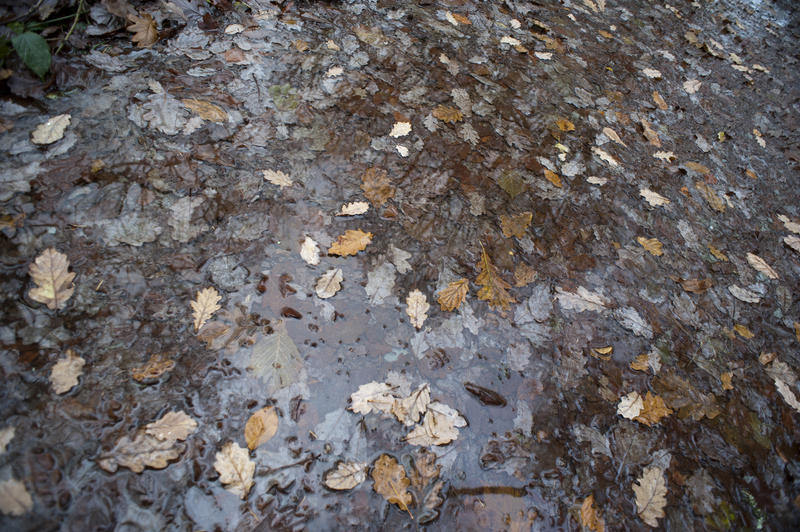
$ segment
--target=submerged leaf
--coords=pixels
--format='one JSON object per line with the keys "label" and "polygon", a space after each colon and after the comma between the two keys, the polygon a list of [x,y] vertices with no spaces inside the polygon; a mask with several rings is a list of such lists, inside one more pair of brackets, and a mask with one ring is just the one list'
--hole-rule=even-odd
{"label": "submerged leaf", "polygon": [[346,230],[344,234],[339,236],[335,242],[331,246],[328,251],[329,254],[343,256],[354,255],[365,249],[367,245],[371,242],[372,237],[372,233],[359,230]]}
{"label": "submerged leaf", "polygon": [[132,24],[126,27],[127,31],[134,33],[131,39],[139,48],[149,47],[159,40],[159,36],[155,21],[150,14],[145,13],[140,16],[131,14],[127,14],[127,18]]}
{"label": "submerged leaf", "polygon": [[652,527],[658,527],[658,518],[662,518],[666,515],[663,510],[666,505],[666,500],[667,490],[663,474],[663,470],[657,467],[649,467],[644,469],[643,474],[632,487],[635,494],[638,513],[639,517],[648,525]]}
{"label": "submerged leaf", "polygon": [[161,417],[160,419],[145,426],[145,433],[161,441],[168,440],[174,441],[179,440],[184,440],[195,431],[198,425],[196,421],[183,411],[177,412],[170,412]]}
{"label": "submerged leaf", "polygon": [[300,354],[294,342],[287,332],[285,324],[281,321],[275,325],[273,334],[261,339],[253,346],[250,361],[249,369],[258,377],[267,378],[273,391],[288,386],[294,382],[303,366]]}
{"label": "submerged leaf", "polygon": [[78,378],[82,373],[82,369],[86,362],[83,358],[77,356],[73,350],[68,349],[65,354],[65,358],[61,358],[53,367],[50,376],[50,381],[56,394],[61,394],[66,393],[78,384]]}
{"label": "submerged leaf", "polygon": [[366,170],[362,176],[362,183],[360,188],[364,191],[366,198],[372,203],[375,208],[379,208],[395,195],[395,187],[391,184],[386,171],[376,167],[371,167]]}
{"label": "submerged leaf", "polygon": [[350,395],[351,404],[348,408],[358,414],[368,414],[372,412],[377,412],[390,413],[394,406],[396,399],[391,393],[393,388],[385,383],[373,382],[361,385],[357,391]]}
{"label": "submerged leaf", "polygon": [[481,257],[478,264],[479,274],[476,279],[476,283],[482,286],[477,295],[479,299],[488,301],[489,305],[494,308],[500,307],[504,310],[508,309],[511,303],[517,302],[507,291],[511,286],[499,276],[497,269],[492,263],[484,248],[482,246]]}
{"label": "submerged leaf", "polygon": [[184,446],[173,439],[160,440],[154,436],[148,434],[143,430],[139,430],[132,440],[127,436],[123,436],[109,452],[101,457],[98,461],[99,466],[109,472],[116,472],[119,466],[126,467],[137,473],[141,473],[146,466],[155,469],[164,469],[170,461],[178,457],[184,451]]}
{"label": "submerged leaf", "polygon": [[363,462],[338,462],[336,468],[325,473],[323,481],[328,488],[336,490],[347,490],[352,489],[366,480],[366,469],[368,464]]}
{"label": "submerged leaf", "polygon": [[249,449],[253,450],[270,440],[277,432],[279,421],[275,408],[270,406],[262,408],[251,415],[245,426],[244,435]]}
{"label": "submerged leaf", "polygon": [[190,302],[191,307],[194,312],[194,330],[199,331],[215,312],[221,308],[219,304],[221,297],[215,288],[209,287],[198,292],[195,300]]}
{"label": "submerged leaf", "polygon": [[500,216],[502,232],[504,236],[508,238],[513,236],[519,238],[523,237],[527,228],[530,224],[532,219],[532,214],[529,210],[516,215],[511,216],[505,215]]}
{"label": "submerged leaf", "polygon": [[67,300],[72,296],[74,289],[72,282],[76,274],[68,271],[69,263],[67,256],[52,248],[48,248],[36,258],[35,262],[31,264],[29,270],[31,278],[38,286],[29,290],[29,296],[34,300],[46,304],[49,308],[54,310],[63,308],[66,304]]}
{"label": "submerged leaf", "polygon": [[580,512],[581,516],[581,523],[584,528],[597,532],[605,532],[605,522],[600,516],[599,511],[594,508],[594,497],[591,493],[582,503]]}
{"label": "submerged leaf", "polygon": [[440,305],[440,308],[444,311],[451,311],[457,309],[465,299],[467,293],[469,289],[469,281],[465,278],[460,279],[449,283],[447,287],[442,290],[439,294],[437,300]]}
{"label": "submerged leaf", "polygon": [[264,179],[275,185],[277,185],[282,188],[285,187],[290,186],[294,183],[289,176],[285,173],[281,171],[271,170],[264,170],[262,172]]}
{"label": "submerged leaf", "polygon": [[230,442],[225,445],[221,451],[216,454],[214,466],[215,470],[220,474],[220,482],[225,485],[225,489],[236,495],[241,499],[245,499],[250,489],[254,483],[253,478],[255,470],[255,463],[250,460],[248,451],[240,447],[234,442]]}

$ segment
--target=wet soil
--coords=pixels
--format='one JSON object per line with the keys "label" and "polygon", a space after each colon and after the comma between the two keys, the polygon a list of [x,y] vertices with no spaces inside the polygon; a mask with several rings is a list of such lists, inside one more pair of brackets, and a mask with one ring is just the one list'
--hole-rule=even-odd
{"label": "wet soil", "polygon": [[[580,530],[582,502],[591,494],[609,530],[645,530],[632,487],[648,466],[663,469],[668,501],[658,526],[671,530],[788,530],[800,527],[800,412],[775,385],[800,398],[800,250],[789,243],[800,220],[798,18],[791,6],[764,0],[661,4],[624,0],[544,2],[396,2],[384,1],[252,5],[226,10],[184,3],[182,14],[154,4],[137,6],[153,15],[163,36],[152,48],[135,48],[123,31],[98,38],[93,47],[58,60],[48,88],[15,73],[0,104],[2,233],[1,428],[14,427],[14,435],[0,459],[1,479],[22,480],[34,504],[23,516],[0,516],[4,530]],[[444,483],[442,505],[405,512],[373,491],[371,478],[348,492],[325,488],[322,475],[342,459],[370,463],[384,453],[407,465],[416,448],[402,439],[408,430],[391,418],[348,411],[349,396],[365,383],[387,380],[402,388],[430,382],[431,396],[457,409],[469,423],[449,445],[433,447]],[[184,411],[199,423],[180,456],[161,469],[104,471],[96,463],[120,440],[170,411]],[[245,500],[225,490],[214,467],[216,455],[229,440],[244,446],[244,425],[253,412],[271,404],[280,412],[277,436],[252,452],[256,481]],[[52,310],[30,298],[29,264],[51,246],[68,256],[76,290],[63,310]],[[220,319],[238,332],[224,345],[210,346],[195,333],[189,302],[208,285],[222,294]],[[284,326],[303,362],[287,381],[252,363],[254,347]],[[484,248],[515,299],[505,310],[478,299],[477,265]],[[365,201],[361,178],[370,167],[386,171],[391,196],[356,217],[335,216],[344,202]],[[618,415],[618,403],[631,392],[661,396],[671,413],[652,425]],[[55,394],[49,374],[69,348],[86,361],[79,383],[66,394]],[[62,140],[43,146],[31,143],[31,132],[46,119],[67,112],[72,120]],[[372,243],[352,257],[324,253],[348,228],[372,232]],[[461,276],[471,281],[470,295],[457,311],[445,313],[435,301],[438,292]],[[411,325],[404,301],[417,288],[432,304],[422,328]],[[316,280],[331,268],[342,268],[342,290],[327,300],[315,295]],[[175,364],[154,380],[132,377],[156,353]],[[507,236],[500,218],[528,211],[532,219],[520,237]],[[183,104],[188,98],[214,103],[225,118],[205,121]],[[319,265],[306,264],[298,252],[306,236],[324,249]],[[264,179],[264,170],[283,171],[294,183],[283,188]],[[462,114],[452,123],[435,117],[437,105]],[[650,253],[636,238],[659,239],[663,254]],[[395,122],[410,122],[410,134],[390,137]],[[776,276],[754,267],[748,253],[764,259]],[[526,266],[537,274],[518,282]],[[630,367],[644,353],[644,369]]]}

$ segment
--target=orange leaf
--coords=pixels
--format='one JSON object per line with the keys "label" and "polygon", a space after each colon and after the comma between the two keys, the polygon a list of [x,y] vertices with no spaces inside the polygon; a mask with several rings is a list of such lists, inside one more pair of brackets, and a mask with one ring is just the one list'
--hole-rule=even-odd
{"label": "orange leaf", "polygon": [[648,391],[643,400],[643,408],[639,415],[634,419],[648,426],[651,426],[657,423],[663,418],[674,412],[667,405],[662,398]]}
{"label": "orange leaf", "polygon": [[371,241],[373,234],[369,232],[364,232],[360,230],[347,230],[344,235],[340,235],[327,252],[330,254],[343,256],[354,255],[363,250]]}
{"label": "orange leaf", "polygon": [[505,237],[513,237],[523,238],[525,231],[530,224],[532,219],[532,214],[530,210],[513,216],[500,215],[502,232]]}
{"label": "orange leaf", "polygon": [[555,186],[559,188],[563,187],[559,175],[554,172],[548,169],[544,169],[544,174],[546,178]]}
{"label": "orange leaf", "polygon": [[558,129],[564,132],[573,131],[575,130],[575,125],[570,121],[564,118],[560,118],[555,121]]}
{"label": "orange leaf", "polygon": [[443,311],[451,311],[457,309],[464,300],[469,289],[469,282],[465,277],[458,280],[450,282],[447,287],[440,292],[437,298],[438,303]]}
{"label": "orange leaf", "polygon": [[509,308],[510,304],[517,302],[507,291],[511,286],[499,276],[496,268],[492,263],[488,255],[482,245],[481,258],[477,266],[480,272],[475,282],[483,287],[478,291],[478,298],[481,300],[486,300],[492,308],[500,307],[504,310]]}
{"label": "orange leaf", "polygon": [[583,527],[596,532],[604,532],[605,528],[604,520],[600,517],[599,513],[594,507],[594,497],[591,493],[583,502],[581,508],[581,522]]}

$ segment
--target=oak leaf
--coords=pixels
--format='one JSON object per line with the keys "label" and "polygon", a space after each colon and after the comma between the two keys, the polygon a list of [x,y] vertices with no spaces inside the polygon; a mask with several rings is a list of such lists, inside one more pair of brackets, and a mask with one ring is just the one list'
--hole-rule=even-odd
{"label": "oak leaf", "polygon": [[244,432],[246,443],[251,451],[270,440],[277,432],[279,421],[275,408],[270,406],[261,409],[252,414],[246,423]]}
{"label": "oak leaf", "polygon": [[186,107],[195,113],[204,120],[213,122],[222,123],[226,122],[228,119],[228,113],[220,107],[207,101],[194,99],[184,99],[180,102]]}
{"label": "oak leaf", "polygon": [[452,123],[458,122],[462,120],[463,116],[462,112],[457,109],[453,107],[443,105],[439,105],[432,111],[432,115],[439,120]]}
{"label": "oak leaf", "polygon": [[74,289],[72,282],[76,274],[68,271],[69,263],[67,256],[52,248],[48,248],[38,256],[29,268],[30,275],[36,286],[29,291],[29,295],[33,300],[46,304],[48,308],[54,310],[64,308],[68,299],[72,296]]}
{"label": "oak leaf", "polygon": [[430,306],[426,299],[426,296],[420,291],[415,289],[408,294],[406,301],[406,312],[410,319],[413,326],[418,329],[421,328],[424,322],[427,318],[427,311],[429,310]]}
{"label": "oak leaf", "polygon": [[340,209],[336,214],[338,216],[351,216],[363,214],[367,212],[369,208],[369,204],[366,202],[361,201],[357,202],[353,202],[343,205]]}
{"label": "oak leaf", "polygon": [[315,287],[315,291],[318,297],[322,299],[330,298],[338,292],[341,288],[341,282],[343,279],[343,274],[341,268],[332,268],[320,277]]}
{"label": "oak leaf", "polygon": [[285,173],[281,171],[269,170],[262,171],[264,179],[275,185],[277,185],[282,188],[285,187],[290,186],[294,183],[289,176]]}
{"label": "oak leaf", "polygon": [[391,393],[392,387],[385,383],[373,382],[361,385],[357,391],[350,395],[351,404],[348,408],[358,414],[368,414],[374,411],[388,414],[391,413],[396,398]]}
{"label": "oak leaf", "polygon": [[662,247],[662,243],[656,238],[646,238],[641,236],[636,239],[639,244],[643,247],[651,254],[655,256],[659,256],[663,255]]}
{"label": "oak leaf", "polygon": [[412,128],[411,123],[403,121],[399,121],[394,124],[389,136],[394,137],[392,138],[402,137],[410,133]]}
{"label": "oak leaf", "polygon": [[133,24],[127,26],[126,30],[135,34],[130,38],[138,47],[143,48],[152,46],[159,38],[157,27],[153,18],[149,13],[145,13],[140,16],[131,14],[127,15],[127,20]]}
{"label": "oak leaf", "polygon": [[366,478],[366,469],[368,464],[363,462],[338,462],[336,468],[325,473],[323,481],[328,488],[336,490],[349,490],[362,483]]}
{"label": "oak leaf", "polygon": [[380,207],[395,195],[395,189],[388,178],[386,171],[375,167],[371,167],[366,170],[362,176],[362,183],[360,188],[364,191],[364,194],[376,209]]}
{"label": "oak leaf", "polygon": [[658,527],[658,518],[662,518],[666,515],[663,510],[666,505],[666,500],[667,490],[663,474],[663,470],[657,467],[649,467],[644,469],[643,474],[632,487],[635,494],[638,514],[641,519],[647,524],[652,527]]}
{"label": "oak leaf", "polygon": [[184,440],[195,431],[198,425],[196,421],[183,411],[170,412],[161,417],[160,419],[145,426],[145,433],[156,438],[160,441],[170,440],[171,441]]}
{"label": "oak leaf", "polygon": [[372,473],[372,477],[374,482],[373,489],[390,503],[396,504],[401,510],[408,511],[408,505],[412,503],[412,496],[407,490],[410,482],[403,467],[391,456],[384,454],[375,461]]}
{"label": "oak leaf", "polygon": [[328,253],[332,255],[347,256],[356,254],[360,251],[364,250],[371,241],[372,237],[372,233],[359,230],[346,230],[344,234],[339,236],[329,249]]}
{"label": "oak leaf", "polygon": [[396,399],[392,405],[391,411],[400,422],[407,426],[413,425],[419,421],[421,415],[425,413],[430,402],[430,387],[428,383],[424,383],[406,397]]}
{"label": "oak leaf", "polygon": [[78,357],[72,349],[67,349],[65,357],[58,360],[51,370],[50,381],[56,394],[61,394],[66,393],[78,384],[78,378],[82,373],[82,369],[85,364],[85,360],[79,356]]}
{"label": "oak leaf", "polygon": [[253,478],[255,470],[255,463],[250,460],[248,451],[240,447],[234,442],[230,442],[225,445],[221,451],[216,454],[214,466],[215,470],[220,474],[220,482],[225,485],[225,489],[240,497],[240,499],[245,499],[250,489],[254,483]]}
{"label": "oak leaf", "polygon": [[440,402],[430,402],[421,425],[417,425],[405,438],[410,444],[422,446],[445,445],[458,438],[458,428],[466,426],[466,420],[454,409]]}
{"label": "oak leaf", "polygon": [[582,503],[580,512],[581,516],[581,523],[584,528],[597,532],[605,532],[605,522],[600,516],[598,511],[594,507],[594,497],[592,493]]}
{"label": "oak leaf", "polygon": [[507,291],[511,286],[499,276],[497,269],[492,263],[488,255],[482,245],[481,257],[477,266],[479,270],[479,274],[476,279],[476,283],[482,286],[477,295],[480,300],[486,300],[492,308],[496,308],[500,307],[504,310],[508,309],[511,303],[517,302]]}
{"label": "oak leaf", "polygon": [[184,446],[173,439],[160,440],[152,435],[146,434],[144,430],[139,430],[133,438],[124,435],[115,445],[110,452],[105,454],[98,459],[98,465],[105,470],[112,473],[117,471],[119,466],[125,466],[138,474],[146,467],[157,469],[164,469],[170,461],[178,457],[184,451]]}
{"label": "oak leaf", "polygon": [[672,277],[674,281],[678,282],[682,287],[685,291],[695,293],[703,293],[714,284],[711,279],[685,279],[674,277]]}
{"label": "oak leaf", "polygon": [[532,214],[529,210],[516,215],[511,216],[505,215],[500,216],[503,235],[508,238],[513,236],[514,237],[522,238],[527,228],[530,224],[532,220]]}
{"label": "oak leaf", "polygon": [[450,282],[438,295],[437,300],[442,311],[451,311],[457,309],[465,299],[467,293],[469,289],[469,282],[465,277],[458,280]]}
{"label": "oak leaf", "polygon": [[194,312],[194,330],[199,331],[215,312],[221,308],[219,304],[221,297],[214,287],[208,287],[198,292],[195,300],[190,302],[191,307]]}
{"label": "oak leaf", "polygon": [[669,415],[673,412],[665,403],[661,397],[652,394],[648,391],[643,400],[643,406],[641,412],[634,419],[648,426],[651,426],[659,422],[663,418]]}
{"label": "oak leaf", "polygon": [[320,258],[319,254],[320,252],[317,242],[310,237],[306,236],[300,248],[300,256],[305,262],[311,265],[318,265]]}
{"label": "oak leaf", "polygon": [[749,263],[753,268],[762,273],[766,276],[771,279],[778,279],[778,274],[760,257],[752,253],[747,253],[746,257]]}

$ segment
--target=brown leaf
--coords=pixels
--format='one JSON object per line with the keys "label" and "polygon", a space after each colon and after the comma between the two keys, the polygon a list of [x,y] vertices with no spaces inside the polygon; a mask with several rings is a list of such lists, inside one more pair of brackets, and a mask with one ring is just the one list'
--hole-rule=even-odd
{"label": "brown leaf", "polygon": [[82,369],[86,362],[71,349],[67,349],[65,357],[58,360],[51,370],[50,381],[56,394],[61,394],[66,393],[78,384],[78,378],[82,373]]}
{"label": "brown leaf", "polygon": [[48,308],[54,310],[63,308],[75,289],[72,282],[76,274],[68,271],[69,263],[67,256],[52,248],[48,248],[36,258],[35,262],[29,266],[29,272],[32,279],[37,285],[29,291],[29,296],[34,300],[46,304]]}
{"label": "brown leaf", "polygon": [[535,280],[538,276],[538,272],[531,266],[525,263],[521,263],[516,266],[514,273],[515,287],[523,287]]}
{"label": "brown leaf", "polygon": [[748,253],[746,257],[749,263],[753,268],[762,273],[766,276],[771,279],[778,279],[778,274],[760,257],[752,253]]}
{"label": "brown leaf", "polygon": [[413,326],[417,329],[421,328],[427,317],[427,311],[429,310],[430,306],[426,299],[426,296],[420,291],[415,289],[408,294],[406,301],[406,312],[410,319]]}
{"label": "brown leaf", "polygon": [[498,185],[512,198],[514,198],[525,190],[525,183],[515,172],[506,172],[497,181]]}
{"label": "brown leaf", "polygon": [[226,122],[228,118],[227,112],[218,106],[207,101],[194,99],[184,99],[180,101],[184,104],[183,105],[194,112],[203,119],[209,121],[220,123]]}
{"label": "brown leaf", "polygon": [[649,239],[641,236],[637,238],[637,242],[641,245],[651,254],[655,256],[659,256],[663,255],[662,247],[662,243],[658,239],[654,238]]}
{"label": "brown leaf", "polygon": [[148,12],[140,16],[131,14],[127,14],[127,18],[132,24],[125,29],[135,34],[130,38],[139,48],[150,47],[160,38],[157,29],[156,24],[152,16]]}
{"label": "brown leaf", "polygon": [[594,507],[594,497],[591,493],[583,502],[581,506],[581,523],[584,528],[597,532],[605,532],[605,525],[604,521],[600,516],[598,511]]}
{"label": "brown leaf", "polygon": [[456,13],[451,13],[451,16],[459,23],[463,25],[471,25],[471,23],[470,19],[463,15]]}
{"label": "brown leaf", "polygon": [[532,212],[528,211],[513,216],[503,215],[500,216],[502,232],[505,237],[515,237],[522,238],[524,235],[527,228],[530,224],[532,219]]}
{"label": "brown leaf", "polygon": [[560,131],[564,132],[575,131],[575,126],[572,122],[565,118],[560,118],[556,120],[556,125]]}
{"label": "brown leaf", "polygon": [[710,169],[707,167],[699,163],[691,161],[689,161],[683,164],[689,169],[700,174],[710,174]]}
{"label": "brown leaf", "polygon": [[274,407],[265,407],[253,413],[246,423],[244,435],[249,449],[253,450],[270,440],[276,434],[279,422],[279,419]]}
{"label": "brown leaf", "polygon": [[195,300],[190,302],[191,307],[194,312],[194,330],[197,331],[208,321],[215,312],[221,308],[219,304],[221,297],[214,287],[208,287],[198,292]]}
{"label": "brown leaf", "polygon": [[643,474],[632,487],[635,494],[638,513],[639,517],[647,524],[652,527],[658,527],[658,519],[665,516],[663,509],[666,505],[666,501],[667,489],[663,474],[663,470],[657,467],[649,467],[644,470]]}
{"label": "brown leaf", "polygon": [[554,172],[550,170],[545,168],[543,171],[546,178],[549,181],[556,187],[561,188],[562,184],[560,177]]}
{"label": "brown leaf", "polygon": [[370,232],[364,232],[360,230],[346,230],[345,235],[340,235],[332,245],[328,251],[329,254],[342,256],[355,255],[360,251],[364,250],[371,241],[373,234]]}
{"label": "brown leaf", "polygon": [[338,462],[336,468],[325,473],[323,481],[328,488],[336,490],[346,490],[351,489],[360,484],[366,479],[366,473],[367,463],[359,462]]}
{"label": "brown leaf", "polygon": [[714,284],[710,279],[684,279],[673,277],[673,280],[681,284],[681,285],[685,291],[695,293],[703,293]]}
{"label": "brown leaf", "polygon": [[432,111],[432,115],[436,118],[442,121],[453,123],[461,121],[463,117],[463,115],[461,111],[453,107],[441,105],[439,105]]}
{"label": "brown leaf", "polygon": [[184,446],[174,440],[160,440],[153,436],[146,434],[144,430],[139,430],[132,440],[127,436],[123,436],[115,445],[110,452],[100,457],[97,464],[106,471],[113,473],[121,466],[126,467],[137,473],[141,472],[147,467],[158,469],[164,469],[170,461],[178,457],[184,451]]}
{"label": "brown leaf", "polygon": [[410,482],[403,467],[391,456],[384,454],[375,461],[371,477],[374,481],[373,489],[390,503],[395,503],[401,510],[408,511],[408,506],[412,501],[412,496],[407,490]]}
{"label": "brown leaf", "polygon": [[417,506],[427,514],[426,518],[435,518],[438,513],[436,510],[444,501],[440,494],[441,489],[444,485],[443,481],[439,479],[441,467],[435,463],[437,458],[435,454],[424,448],[420,448],[414,454],[413,465],[408,474],[411,484],[412,489],[416,492]]}
{"label": "brown leaf", "polygon": [[661,143],[657,132],[652,129],[650,123],[642,118],[641,123],[643,129],[643,133],[646,138],[650,144],[657,147],[661,147]]}
{"label": "brown leaf", "polygon": [[643,399],[643,407],[638,416],[634,418],[636,420],[648,426],[651,426],[657,423],[663,418],[674,412],[665,404],[665,402],[661,397],[652,394],[648,391]]}
{"label": "brown leaf", "polygon": [[667,110],[668,106],[666,102],[657,91],[653,91],[652,96],[653,99],[657,106],[662,110]]}
{"label": "brown leaf", "polygon": [[699,181],[695,183],[695,188],[700,192],[703,197],[713,209],[719,212],[724,212],[726,207],[724,202],[708,184],[703,181]]}
{"label": "brown leaf", "polygon": [[175,367],[175,361],[170,359],[166,353],[156,353],[151,356],[147,363],[143,366],[131,369],[131,375],[134,380],[141,382],[152,381],[159,378],[163,374],[171,370]]}
{"label": "brown leaf", "polygon": [[245,499],[250,489],[254,483],[253,478],[255,467],[255,463],[250,460],[248,451],[240,447],[234,442],[228,442],[221,451],[216,454],[215,459],[214,468],[220,475],[219,479],[228,491],[237,495],[242,499]]}
{"label": "brown leaf", "polygon": [[475,283],[482,286],[478,293],[479,300],[486,300],[492,308],[500,307],[504,310],[508,309],[511,303],[517,302],[507,291],[511,286],[499,276],[497,269],[492,263],[488,255],[482,245],[481,257],[477,266],[480,271]]}
{"label": "brown leaf", "polygon": [[649,362],[649,355],[646,353],[638,355],[636,359],[629,364],[630,368],[637,371],[642,371],[646,372],[650,367]]}
{"label": "brown leaf", "polygon": [[451,311],[457,309],[464,300],[469,289],[469,281],[465,278],[458,279],[460,280],[450,282],[447,287],[440,292],[437,298],[440,308],[444,311]]}
{"label": "brown leaf", "polygon": [[365,195],[376,208],[381,207],[387,200],[392,198],[395,193],[395,189],[390,182],[385,171],[379,168],[371,167],[366,170],[362,176],[362,183],[360,188],[363,190]]}

